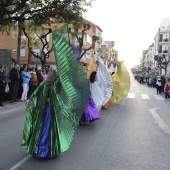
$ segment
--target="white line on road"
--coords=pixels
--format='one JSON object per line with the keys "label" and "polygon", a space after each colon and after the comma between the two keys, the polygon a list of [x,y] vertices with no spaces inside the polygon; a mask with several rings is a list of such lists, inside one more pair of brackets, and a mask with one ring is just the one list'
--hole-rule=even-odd
{"label": "white line on road", "polygon": [[141,94],[142,99],[150,99],[148,95],[149,94]]}
{"label": "white line on road", "polygon": [[154,95],[156,99],[157,97],[157,100],[165,100],[163,99],[165,98],[160,95]]}
{"label": "white line on road", "polygon": [[149,110],[152,114],[152,115],[156,122],[164,133],[169,134],[170,134],[170,128],[169,127],[164,121],[157,113],[156,110],[158,109],[162,109],[160,108],[154,108]]}
{"label": "white line on road", "polygon": [[30,155],[24,158],[24,159],[19,162],[14,166],[10,169],[8,170],[15,170],[25,162],[31,157]]}
{"label": "white line on road", "polygon": [[135,93],[128,93],[127,98],[135,98]]}
{"label": "white line on road", "polygon": [[3,111],[0,110],[2,113],[0,113],[0,115],[1,115],[15,111],[17,111],[19,109],[25,108],[25,106],[20,106],[20,107],[13,109],[5,111],[1,110]]}

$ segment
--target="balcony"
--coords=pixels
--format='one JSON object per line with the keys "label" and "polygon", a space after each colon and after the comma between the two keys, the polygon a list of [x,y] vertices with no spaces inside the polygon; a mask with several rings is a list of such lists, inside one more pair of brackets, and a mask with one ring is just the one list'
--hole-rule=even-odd
{"label": "balcony", "polygon": [[159,39],[159,43],[168,43],[170,41],[167,39]]}

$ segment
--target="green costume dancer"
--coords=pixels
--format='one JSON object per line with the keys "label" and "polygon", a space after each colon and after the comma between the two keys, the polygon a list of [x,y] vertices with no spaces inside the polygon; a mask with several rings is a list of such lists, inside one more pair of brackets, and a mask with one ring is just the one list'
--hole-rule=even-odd
{"label": "green costume dancer", "polygon": [[[86,75],[81,66],[79,62],[74,55],[69,43],[68,25],[66,24],[61,28],[53,32],[53,41],[58,77],[55,82],[51,85],[49,85],[45,82],[41,83],[39,87],[35,91],[32,95],[29,101],[29,104],[26,110],[26,115],[25,124],[23,132],[23,137],[22,146],[25,147],[28,153],[39,157],[52,158],[68,150],[69,148],[80,119],[85,108],[87,104],[89,95],[90,93],[89,88],[89,84]],[[49,101],[47,100],[49,97]]]}

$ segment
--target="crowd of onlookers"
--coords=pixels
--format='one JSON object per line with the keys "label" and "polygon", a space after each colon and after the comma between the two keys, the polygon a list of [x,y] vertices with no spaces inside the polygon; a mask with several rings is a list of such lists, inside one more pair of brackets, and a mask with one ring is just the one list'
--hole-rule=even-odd
{"label": "crowd of onlookers", "polygon": [[[45,81],[47,77],[47,73],[49,68],[49,66],[45,66],[44,68],[38,69],[36,67],[32,67],[32,66],[28,64],[24,64],[20,69],[20,66],[17,64],[14,65],[14,68],[11,69],[9,73],[9,82],[7,79],[7,75],[5,75],[4,69],[4,65],[2,64],[0,64],[0,106],[5,106],[2,104],[5,92],[6,85],[8,84],[10,89],[10,101],[11,103],[20,101],[23,102],[27,100],[39,85],[42,81]],[[18,95],[20,99],[21,97],[21,100],[18,100]]]}
{"label": "crowd of onlookers", "polygon": [[169,99],[168,98],[170,99],[170,77],[164,75],[158,76],[154,76],[150,75],[152,76],[135,76],[135,79],[141,84],[147,84],[149,88],[150,87],[155,87],[157,91],[157,94],[163,94],[165,95],[165,99]]}

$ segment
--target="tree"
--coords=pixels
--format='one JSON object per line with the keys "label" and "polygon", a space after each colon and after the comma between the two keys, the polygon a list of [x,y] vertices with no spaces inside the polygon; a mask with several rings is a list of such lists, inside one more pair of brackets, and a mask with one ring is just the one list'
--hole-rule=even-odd
{"label": "tree", "polygon": [[0,31],[4,31],[7,25],[9,28],[14,26],[14,25],[18,24],[18,40],[17,57],[17,61],[20,65],[20,52],[21,38],[22,28],[24,27],[25,21],[29,21],[29,24],[32,25],[37,26],[41,26],[42,24],[46,24],[50,25],[52,22],[53,24],[52,19],[54,19],[58,21],[64,21],[68,23],[73,22],[78,22],[82,20],[82,14],[86,12],[87,12],[86,6],[91,6],[93,0],[40,0],[1,0],[0,3]]}
{"label": "tree", "polygon": [[[49,31],[47,33],[40,36],[37,33],[37,37],[39,38],[38,42],[37,39],[35,37],[31,38],[33,37],[29,36],[25,30],[25,28],[23,28],[24,35],[27,37],[28,41],[28,48],[30,53],[36,58],[37,58],[41,61],[42,65],[43,68],[46,63],[46,57],[47,59],[49,55],[53,50],[53,46],[51,47],[49,47],[49,42],[47,40],[47,35],[49,35],[52,31],[52,29],[49,29]],[[42,44],[42,47],[40,53],[40,54],[34,52],[33,50],[33,46],[34,46],[38,47],[39,43],[40,40]]]}
{"label": "tree", "polygon": [[155,55],[154,60],[157,61],[157,65],[160,69],[164,69],[165,71],[165,76],[167,72],[168,63],[169,65],[170,60],[167,60],[166,56],[164,54],[161,56]]}
{"label": "tree", "polygon": [[28,36],[26,36],[28,40],[28,41],[24,38],[21,39],[21,42],[23,46],[20,48],[26,48],[24,47],[28,46],[28,64],[32,64],[32,56],[33,56],[31,52],[33,49],[33,47],[40,48],[39,46],[40,44],[40,39],[33,35],[29,35],[29,34],[25,32],[25,28],[24,30],[24,34]]}
{"label": "tree", "polygon": [[92,36],[92,45],[88,48],[84,49],[86,48],[83,48],[84,42],[83,44],[84,40],[84,36],[85,32],[91,28],[90,24],[85,23],[84,22],[82,26],[83,28],[81,32],[81,36],[78,35],[78,28],[82,28],[79,26],[78,27],[73,30],[75,31],[71,31],[71,28],[69,28],[69,32],[76,37],[77,40],[79,44],[77,48],[78,48],[82,58],[84,54],[94,46],[94,44],[98,39],[99,38],[95,35]]}
{"label": "tree", "polygon": [[30,20],[35,24],[41,25],[43,22],[47,23],[50,19],[51,18],[57,18],[57,19],[61,17],[66,21],[64,22],[69,22],[73,20],[77,21],[78,20],[82,18],[82,14],[87,11],[86,6],[91,6],[93,0],[41,0],[2,0],[0,3],[0,22],[1,28],[6,25],[7,25],[21,21]]}

